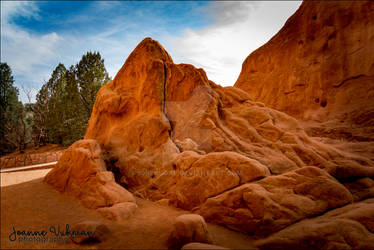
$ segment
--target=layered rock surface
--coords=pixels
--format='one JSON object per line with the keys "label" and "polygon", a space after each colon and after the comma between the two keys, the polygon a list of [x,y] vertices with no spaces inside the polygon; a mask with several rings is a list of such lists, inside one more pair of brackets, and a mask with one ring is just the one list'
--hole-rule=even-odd
{"label": "layered rock surface", "polygon": [[345,207],[336,209],[316,218],[304,220],[278,232],[266,239],[257,241],[257,246],[261,249],[313,249],[366,249],[364,250],[374,249],[374,199],[368,199],[368,200],[345,206]]}
{"label": "layered rock surface", "polygon": [[323,135],[337,139],[344,138],[361,141],[373,140],[374,122],[374,3],[370,1],[304,1],[300,7],[284,26],[271,40],[248,56],[243,64],[241,73],[234,86],[240,88],[250,94],[255,101],[263,102],[268,106],[302,119],[323,122],[310,127],[310,133],[319,136]]}
{"label": "layered rock surface", "polygon": [[[203,70],[187,64],[174,64],[171,58],[161,45],[147,37],[137,46],[113,80],[102,87],[98,93],[84,140],[77,142],[66,151],[55,168],[46,176],[46,181],[60,190],[74,194],[88,206],[104,211],[110,218],[126,220],[127,210],[132,213],[136,205],[126,206],[133,202],[127,190],[141,197],[200,213],[209,221],[220,224],[261,237],[282,229],[298,221],[362,199],[372,197],[372,179],[374,175],[374,163],[370,155],[327,144],[308,136],[303,128],[296,119],[282,112],[266,107],[263,103],[254,101],[248,93],[236,87],[222,87],[209,80]],[[102,183],[100,176],[111,172],[115,176]],[[109,184],[116,194],[100,191]],[[107,212],[106,205],[112,208],[111,212]],[[90,191],[77,190],[78,186]],[[361,185],[354,185],[359,178]],[[97,196],[97,201],[91,199]]]}
{"label": "layered rock surface", "polygon": [[265,236],[277,231],[303,218],[317,215],[327,210],[345,205],[353,200],[352,196],[347,189],[324,171],[314,167],[305,167],[280,175],[267,177],[259,181],[248,183],[212,198],[209,198],[197,211],[210,221],[224,224],[234,229],[252,233],[261,236]]}

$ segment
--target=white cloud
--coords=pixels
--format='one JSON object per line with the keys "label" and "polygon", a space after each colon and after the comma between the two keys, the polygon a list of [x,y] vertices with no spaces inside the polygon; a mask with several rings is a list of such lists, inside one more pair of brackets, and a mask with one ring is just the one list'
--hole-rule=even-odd
{"label": "white cloud", "polygon": [[37,7],[34,2],[29,2],[1,1],[1,61],[8,63],[12,70],[15,80],[15,84],[20,88],[20,99],[25,102],[27,98],[20,87],[23,86],[27,89],[31,90],[34,98],[44,80],[48,80],[52,68],[54,67],[50,64],[56,60],[56,54],[59,42],[63,39],[53,32],[43,35],[32,34],[16,25],[11,22],[11,17],[22,16],[28,18],[40,18]]}
{"label": "white cloud", "polygon": [[[287,2],[209,2],[208,6],[202,7],[199,11],[214,21],[211,25],[200,29],[186,29],[182,36],[178,37],[170,32],[167,27],[157,25],[150,28],[146,25],[150,22],[158,22],[148,15],[145,22],[129,22],[129,20],[143,20],[138,12],[135,16],[125,18],[121,15],[110,18],[110,25],[104,29],[98,29],[95,34],[81,33],[77,34],[68,30],[63,33],[51,32],[46,34],[32,33],[18,26],[11,22],[13,17],[21,16],[32,19],[38,19],[42,16],[34,2],[23,1],[21,2],[1,1],[1,62],[5,61],[11,66],[17,85],[23,85],[34,93],[34,98],[44,81],[48,80],[53,70],[59,62],[64,63],[67,68],[72,64],[76,64],[87,51],[99,51],[105,60],[105,64],[109,74],[114,77],[130,53],[144,37],[149,36],[159,41],[170,54],[176,63],[189,63],[202,68],[206,71],[210,79],[221,85],[233,85],[240,72],[242,63],[249,53],[263,44],[273,36],[282,26],[290,15],[296,10],[300,3],[295,1]],[[99,1],[92,5],[92,9],[76,16],[77,20],[72,19],[66,20],[72,22],[98,14],[107,9],[117,8],[111,4]],[[25,95],[20,91],[22,101],[27,101]]]}
{"label": "white cloud", "polygon": [[135,47],[139,41],[138,40],[124,39],[123,40],[116,38],[110,37],[112,34],[117,32],[116,28],[112,28],[112,29],[104,31],[94,35],[87,35],[79,37],[70,36],[65,36],[64,40],[69,41],[61,45],[60,51],[70,51],[60,57],[61,62],[65,64],[66,67],[69,67],[70,65],[78,63],[81,58],[86,52],[91,51],[99,51],[101,55],[104,60],[105,66],[110,76],[113,78],[119,70],[128,56]]}
{"label": "white cloud", "polygon": [[220,1],[218,2],[211,2],[208,6],[201,7],[200,11],[207,14],[216,21],[216,25],[222,26],[226,25],[230,25],[239,22],[247,20],[251,11],[255,10],[258,6],[258,2],[247,2],[243,1],[239,2],[231,1],[225,2],[227,1]]}
{"label": "white cloud", "polygon": [[8,48],[3,51],[3,57],[7,59],[7,63],[11,65],[15,75],[25,75],[29,76],[31,81],[36,81],[41,80],[38,70],[40,70],[40,65],[48,66],[50,61],[54,59],[57,45],[60,39],[60,37],[54,32],[44,35],[39,36],[33,35],[12,25],[8,25],[3,28],[3,32],[2,43]]}
{"label": "white cloud", "polygon": [[40,17],[38,13],[38,9],[34,2],[20,1],[3,1],[0,3],[1,5],[1,22],[7,22],[9,21],[11,17],[17,16],[21,16],[29,18],[34,18],[39,19]]}
{"label": "white cloud", "polygon": [[268,41],[283,25],[288,18],[294,13],[301,3],[296,1],[284,2],[273,1],[269,2],[259,1],[261,2],[213,2],[208,6],[203,8],[218,21],[211,26],[198,30],[187,29],[182,37],[169,37],[170,52],[176,63],[189,63],[202,68],[206,71],[209,79],[223,86],[232,86],[235,82],[241,70],[242,61],[253,51]]}
{"label": "white cloud", "polygon": [[[94,33],[78,33],[67,30],[62,33],[51,32],[46,34],[31,32],[13,23],[11,19],[20,16],[32,19],[39,19],[41,14],[34,2],[5,2],[1,1],[1,24],[2,28],[1,35],[1,62],[7,62],[12,69],[16,85],[20,90],[20,99],[26,103],[28,99],[21,89],[21,85],[33,93],[33,97],[32,101],[35,101],[36,94],[39,90],[44,82],[48,80],[55,67],[61,62],[68,68],[70,65],[78,63],[82,56],[88,51],[99,51],[104,59],[106,68],[110,76],[114,77],[130,53],[145,36],[149,36],[150,30],[146,27],[139,27],[122,16],[117,16],[110,19],[111,25]],[[92,4],[90,9],[71,17],[63,23],[83,23],[89,20],[95,20],[95,16],[105,10],[109,11],[117,6],[120,3],[116,2],[107,3],[99,1]],[[152,33],[162,33],[157,29],[152,28]],[[136,30],[136,34],[128,30],[130,29]]]}

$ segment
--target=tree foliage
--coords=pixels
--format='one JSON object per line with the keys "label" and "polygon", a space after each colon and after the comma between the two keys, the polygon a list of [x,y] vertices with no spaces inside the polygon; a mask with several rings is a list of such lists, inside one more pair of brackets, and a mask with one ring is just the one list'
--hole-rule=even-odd
{"label": "tree foliage", "polygon": [[98,52],[87,52],[76,65],[66,69],[64,65],[60,64],[56,67],[47,83],[43,85],[37,96],[37,100],[34,109],[35,116],[33,130],[35,140],[35,144],[53,143],[65,145],[70,145],[75,141],[83,138],[98,90],[110,79],[104,65],[104,61]]}
{"label": "tree foliage", "polygon": [[98,91],[104,84],[110,80],[107,72],[104,65],[104,61],[101,57],[99,53],[93,52],[95,53],[89,52],[83,56],[79,63],[75,66],[75,70],[76,82],[80,98],[83,106],[86,112],[86,117],[90,117],[95,99]]}
{"label": "tree foliage", "polygon": [[13,85],[14,81],[10,67],[5,63],[1,63],[0,67],[1,71],[1,87],[0,91],[1,113],[1,126],[0,133],[1,139],[0,146],[1,154],[7,153],[17,148],[22,152],[32,140],[36,147],[49,143],[65,145],[69,145],[83,137],[89,120],[98,90],[106,83],[110,80],[104,65],[104,61],[99,52],[87,52],[76,65],[72,65],[67,69],[63,64],[59,63],[52,73],[50,78],[41,88],[36,96],[36,102],[23,105],[18,99],[18,89]]}
{"label": "tree foliage", "polygon": [[0,101],[1,105],[0,120],[1,125],[0,130],[0,154],[8,153],[17,148],[22,152],[30,141],[31,136],[30,129],[30,120],[27,114],[27,112],[23,104],[18,99],[18,89],[13,85],[14,81],[10,67],[5,63],[0,63]]}

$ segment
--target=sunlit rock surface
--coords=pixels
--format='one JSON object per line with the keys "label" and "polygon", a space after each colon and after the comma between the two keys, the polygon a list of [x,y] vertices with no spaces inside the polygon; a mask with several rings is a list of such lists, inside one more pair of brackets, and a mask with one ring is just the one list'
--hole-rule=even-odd
{"label": "sunlit rock surface", "polygon": [[[269,102],[269,106],[282,109],[287,112],[279,111],[268,107],[267,101],[248,89],[243,90],[235,87],[222,87],[209,80],[203,70],[187,64],[174,64],[170,56],[157,41],[146,38],[135,48],[113,80],[102,87],[98,93],[84,140],[76,142],[64,154],[57,165],[44,180],[60,190],[75,195],[88,207],[98,208],[103,215],[114,220],[125,220],[137,209],[131,193],[140,197],[199,213],[208,221],[219,224],[260,237],[272,236],[277,231],[287,233],[294,223],[316,216],[321,216],[328,211],[373,197],[374,157],[372,144],[339,144],[329,143],[323,138],[308,136],[304,125],[287,113],[295,114],[309,107],[307,96],[309,90],[299,96],[291,98],[297,108],[288,110],[277,104],[288,105],[274,88],[282,92],[284,82],[290,72],[254,78],[265,97],[273,95],[276,102]],[[325,29],[323,24],[315,26],[313,32],[307,30],[310,22],[322,22],[329,12],[339,28],[334,36],[339,37],[342,29],[358,22],[365,22],[369,28],[362,38],[366,45],[373,36],[368,15],[374,5],[364,2],[354,5],[329,2],[325,5],[304,3],[275,38],[253,55],[277,62],[268,70],[272,72],[290,65],[279,61],[278,56],[291,59],[299,56],[288,55],[288,50],[282,47],[294,34],[317,35]],[[246,70],[248,65],[261,67],[261,61],[252,60],[252,54],[245,62],[240,78],[253,88],[257,86],[246,81],[252,77]],[[323,81],[324,77],[308,72],[301,74],[314,79],[319,88],[328,90],[334,83]],[[340,12],[352,13],[353,20],[344,26],[339,20]],[[273,46],[286,55],[274,54],[270,59],[262,49]],[[271,238],[271,243],[258,243],[265,248],[282,243],[283,237]],[[360,208],[370,214],[372,209],[369,201],[362,201]],[[310,16],[308,23],[297,23],[295,19]],[[290,29],[296,29],[287,39],[281,34]],[[304,230],[300,235],[300,241],[313,232]],[[262,87],[260,78],[265,78],[267,87]],[[335,245],[327,239],[326,249]],[[368,216],[369,225],[374,224],[373,217]],[[363,237],[352,234],[354,239],[358,240]],[[334,102],[327,98],[329,108]],[[310,93],[325,93],[310,89]],[[337,92],[325,97],[339,96]],[[304,46],[313,41],[304,40]],[[317,238],[328,235],[321,232]],[[348,244],[347,249],[356,245]],[[356,66],[364,71],[368,69]],[[345,83],[336,89],[342,89]],[[348,85],[353,88],[358,85]]]}
{"label": "sunlit rock surface", "polygon": [[316,135],[322,135],[337,139],[342,138],[361,141],[374,140],[374,11],[374,2],[370,1],[305,1],[279,32],[267,43],[249,55],[244,62],[240,75],[234,86],[244,90],[250,94],[255,101],[260,101],[273,108],[302,119],[318,121],[324,123],[311,126],[310,132]]}

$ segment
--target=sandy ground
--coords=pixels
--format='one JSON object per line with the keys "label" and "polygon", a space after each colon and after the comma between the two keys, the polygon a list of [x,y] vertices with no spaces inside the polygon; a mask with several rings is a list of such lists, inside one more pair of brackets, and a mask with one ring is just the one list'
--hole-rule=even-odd
{"label": "sandy ground", "polygon": [[40,178],[48,173],[51,169],[50,167],[49,169],[45,169],[28,171],[22,171],[7,173],[1,173],[1,187],[9,186],[26,182]]}
{"label": "sandy ground", "polygon": [[[82,206],[78,200],[73,197],[60,193],[47,184],[42,182],[42,178],[50,169],[36,170],[1,174],[1,249],[11,248],[22,249],[36,249],[40,248],[49,249],[53,248],[66,249],[165,249],[167,240],[172,228],[174,217],[189,212],[174,208],[163,206],[150,201],[137,198],[138,208],[134,216],[126,221],[114,222],[103,218],[96,212]],[[65,228],[67,224],[71,225],[86,220],[101,221],[109,227],[110,231],[106,240],[100,243],[92,243],[80,245],[73,244],[70,239],[65,242],[46,242],[19,242],[20,237],[14,241],[10,241],[9,236],[13,231],[13,227],[17,230],[49,230],[51,226]],[[208,224],[208,228],[216,245],[238,249],[248,249],[253,247],[253,239],[247,235],[231,231],[218,225]],[[53,236],[53,240],[58,239]]]}

